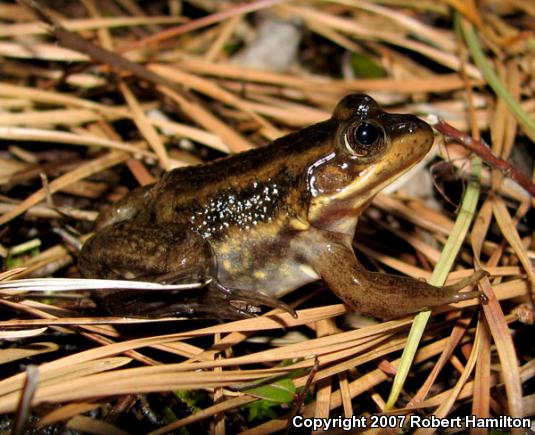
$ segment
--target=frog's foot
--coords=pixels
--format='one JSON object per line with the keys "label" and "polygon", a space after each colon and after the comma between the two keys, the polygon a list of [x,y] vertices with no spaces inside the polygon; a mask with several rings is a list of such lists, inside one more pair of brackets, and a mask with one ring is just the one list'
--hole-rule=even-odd
{"label": "frog's foot", "polygon": [[484,303],[486,299],[485,295],[476,289],[468,292],[459,292],[465,287],[477,284],[482,278],[490,276],[488,272],[484,270],[476,270],[472,275],[461,280],[451,285],[442,287],[442,291],[447,295],[450,295],[451,301],[452,303],[466,300],[471,299],[477,297]]}
{"label": "frog's foot", "polygon": [[163,292],[155,291],[142,292],[144,291],[100,292],[97,298],[99,305],[106,309],[112,315],[119,316],[138,317],[156,319],[165,317],[182,316],[231,320],[237,320],[253,316],[258,310],[254,312],[254,307],[248,307],[241,309],[229,303],[229,297],[220,291],[212,288],[206,288],[202,290],[198,289],[193,292],[179,291],[167,291]]}
{"label": "frog's foot", "polygon": [[[210,284],[222,292],[229,301],[242,301],[253,305],[254,306],[261,304],[273,308],[280,308],[291,314],[294,318],[298,318],[294,309],[285,303],[275,298],[266,295],[258,291],[251,291],[240,289],[226,287],[215,281]],[[249,309],[244,313],[250,313]],[[243,311],[238,309],[241,313]]]}

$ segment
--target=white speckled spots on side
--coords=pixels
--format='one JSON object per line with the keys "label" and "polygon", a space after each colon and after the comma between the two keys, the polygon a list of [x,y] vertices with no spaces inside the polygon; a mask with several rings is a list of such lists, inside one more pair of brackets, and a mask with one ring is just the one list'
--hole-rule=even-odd
{"label": "white speckled spots on side", "polygon": [[198,232],[204,237],[207,238],[224,231],[230,227],[240,228],[247,231],[263,222],[269,222],[273,219],[272,215],[272,211],[281,196],[281,192],[276,182],[269,180],[265,183],[260,184],[256,182],[251,185],[252,192],[248,192],[246,200],[239,199],[232,188],[222,192],[210,199],[202,210],[197,210],[190,218],[190,222],[196,227]]}

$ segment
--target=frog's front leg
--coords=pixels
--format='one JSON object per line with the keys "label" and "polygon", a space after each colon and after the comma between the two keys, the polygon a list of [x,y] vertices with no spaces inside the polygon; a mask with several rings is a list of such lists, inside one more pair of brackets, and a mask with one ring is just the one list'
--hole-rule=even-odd
{"label": "frog's front leg", "polygon": [[[480,296],[478,291],[459,293],[459,290],[468,285],[477,282],[486,272],[475,273],[469,280],[464,281],[462,286],[457,285],[442,287],[437,287],[414,278],[367,271],[357,259],[351,247],[351,239],[345,235],[319,230],[310,235],[315,238],[314,246],[320,247],[320,251],[308,251],[307,260],[335,294],[354,310],[362,313],[383,319],[395,318],[439,305],[460,301]],[[322,239],[322,243],[318,243],[318,238]]]}

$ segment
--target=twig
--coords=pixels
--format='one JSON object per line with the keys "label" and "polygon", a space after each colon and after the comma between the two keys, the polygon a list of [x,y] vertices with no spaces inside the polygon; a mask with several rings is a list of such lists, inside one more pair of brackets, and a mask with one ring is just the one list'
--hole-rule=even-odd
{"label": "twig", "polygon": [[160,32],[154,35],[149,36],[127,46],[122,48],[119,52],[125,52],[140,48],[145,48],[151,44],[165,40],[217,23],[234,16],[245,14],[267,8],[286,1],[287,0],[259,0],[251,3],[247,3],[233,7],[223,11],[215,13],[175,27]]}
{"label": "twig", "polygon": [[462,145],[483,159],[488,164],[492,167],[499,170],[504,176],[510,178],[517,183],[533,197],[535,197],[535,184],[526,176],[508,162],[494,155],[487,144],[481,140],[476,140],[466,133],[461,132],[446,122],[439,120],[434,126],[434,128],[448,138],[454,139]]}
{"label": "twig", "polygon": [[143,66],[124,57],[101,47],[85,39],[76,33],[69,31],[43,9],[37,1],[33,0],[18,0],[20,4],[24,5],[31,10],[44,22],[50,26],[53,34],[61,46],[85,54],[95,61],[114,67],[120,70],[127,71],[136,76],[151,83],[158,85],[162,85],[180,92],[180,89],[175,84],[163,77],[149,70]]}

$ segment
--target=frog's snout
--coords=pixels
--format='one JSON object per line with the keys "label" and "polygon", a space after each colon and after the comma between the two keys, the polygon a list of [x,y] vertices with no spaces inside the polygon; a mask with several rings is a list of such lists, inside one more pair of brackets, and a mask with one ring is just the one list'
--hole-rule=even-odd
{"label": "frog's snout", "polygon": [[434,133],[432,127],[426,122],[416,117],[415,116],[416,120],[415,131],[419,130],[421,131],[423,135],[425,135],[427,139],[430,143],[430,145],[432,145],[434,141]]}
{"label": "frog's snout", "polygon": [[427,147],[427,151],[428,151],[432,148],[434,141],[434,133],[432,127],[426,122],[417,118],[418,122],[416,129],[422,133],[420,133],[424,142]]}
{"label": "frog's snout", "polygon": [[432,141],[434,137],[432,128],[428,123],[413,115],[409,115],[387,114],[386,122],[384,124],[389,135],[394,138],[401,138],[405,137],[418,136],[427,141]]}
{"label": "frog's snout", "polygon": [[427,153],[431,148],[434,142],[434,134],[430,125],[426,122],[413,115],[407,115],[407,119],[402,122],[400,122],[397,129],[401,132],[409,142],[420,147]]}
{"label": "frog's snout", "polygon": [[404,130],[406,134],[412,134],[419,133],[426,136],[433,137],[433,132],[431,127],[428,123],[413,115],[406,115],[406,119],[400,122],[401,126],[400,129]]}

